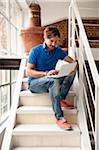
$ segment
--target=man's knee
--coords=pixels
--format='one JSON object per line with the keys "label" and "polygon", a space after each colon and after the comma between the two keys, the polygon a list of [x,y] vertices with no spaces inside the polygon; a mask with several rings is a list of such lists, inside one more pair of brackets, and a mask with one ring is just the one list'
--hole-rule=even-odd
{"label": "man's knee", "polygon": [[65,78],[63,83],[66,84],[64,83],[68,84],[66,83],[71,84],[73,81],[75,76],[73,75],[69,75],[71,76],[68,76]]}

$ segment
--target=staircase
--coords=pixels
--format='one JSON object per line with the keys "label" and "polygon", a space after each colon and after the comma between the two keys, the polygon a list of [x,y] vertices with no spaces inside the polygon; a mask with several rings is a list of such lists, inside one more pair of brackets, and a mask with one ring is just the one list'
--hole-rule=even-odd
{"label": "staircase", "polygon": [[83,20],[82,19],[83,23],[88,39],[89,43],[91,48],[99,48],[99,19],[95,19],[89,20],[85,19],[87,20]]}
{"label": "staircase", "polygon": [[27,59],[25,58],[26,59],[22,59],[20,67],[14,95],[13,100],[8,126],[7,126],[1,150],[81,150],[81,133],[79,127],[78,119],[77,100],[76,93],[72,88],[66,98],[66,102],[67,101],[74,105],[74,109],[64,109],[64,115],[68,122],[72,124],[73,130],[69,131],[64,130],[58,127],[55,122],[56,122],[53,112],[51,104],[51,101],[48,95],[48,93],[36,94],[30,92],[27,88],[27,79],[25,76],[25,67]]}
{"label": "staircase", "polygon": [[79,127],[77,123],[77,114],[78,114],[76,106],[76,96],[74,91],[70,91],[67,98],[67,101],[70,101],[75,107],[75,109],[65,109],[64,111],[65,117],[69,123],[71,123],[73,127],[73,131],[63,131],[65,130],[59,128],[55,123],[55,118],[52,109],[51,105],[51,101],[49,98],[47,93],[40,94],[36,94],[32,93],[28,90],[26,90],[20,92],[19,101],[19,103],[16,114],[16,118],[15,127],[13,128],[12,139],[12,149],[15,150],[63,150],[80,150],[80,131]]}
{"label": "staircase", "polygon": [[[80,16],[75,0],[72,0],[69,9],[69,54],[72,50],[72,53],[77,59],[79,63],[79,80],[78,78],[79,86],[78,93],[72,89],[71,90],[65,99],[73,104],[75,109],[70,110],[66,109],[64,111],[65,117],[69,123],[71,123],[73,127],[73,131],[66,131],[60,128],[55,124],[55,120],[51,105],[51,101],[46,93],[40,94],[35,94],[30,92],[27,88],[27,79],[23,77],[25,77],[24,71],[26,62],[26,60],[22,60],[20,68],[16,86],[10,115],[8,125],[6,129],[4,138],[1,150],[95,150],[99,150],[99,115],[98,117],[99,103],[98,101],[99,97],[99,76],[89,45],[82,22]],[[88,75],[88,71],[86,67],[86,59],[88,63],[94,84],[94,88],[95,92],[93,90],[91,86],[91,81]],[[91,113],[89,102],[92,99],[92,104],[94,109],[95,127],[93,123],[93,117]],[[75,33],[78,39],[79,46],[77,50],[75,42],[76,41],[75,37]],[[76,18],[79,28],[79,33],[75,32],[76,24]],[[88,96],[87,92],[91,92],[91,99]],[[92,139],[96,148],[92,148]],[[91,130],[88,129],[88,124],[91,128]],[[89,89],[85,86],[88,84]]]}

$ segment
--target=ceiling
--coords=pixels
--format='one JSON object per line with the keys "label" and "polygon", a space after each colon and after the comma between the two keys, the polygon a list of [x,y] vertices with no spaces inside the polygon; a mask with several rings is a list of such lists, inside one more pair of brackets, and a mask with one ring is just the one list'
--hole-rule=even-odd
{"label": "ceiling", "polygon": [[[36,3],[49,2],[70,2],[72,0],[26,0],[27,3]],[[73,0],[79,2],[85,2],[83,3],[88,2],[99,2],[99,0]]]}
{"label": "ceiling", "polygon": [[[35,3],[40,5],[41,9],[41,15],[42,21],[42,25],[46,25],[52,23],[52,22],[56,22],[65,18],[68,17],[68,8],[71,1],[72,0],[16,0],[20,5],[20,6],[22,9],[23,10],[24,22],[26,22],[24,25],[25,26],[27,26],[27,20],[29,15],[29,7],[28,7],[31,3]],[[99,13],[99,0],[73,0],[78,2],[77,3],[77,4],[80,11],[82,17],[86,17],[84,16],[91,17],[97,17],[98,19]],[[58,11],[61,10],[63,11]]]}
{"label": "ceiling", "polygon": [[[16,0],[20,5],[23,9],[27,8],[29,4],[30,5],[32,3],[36,3],[40,5],[43,3],[51,2],[49,3],[56,2],[61,2],[62,3],[63,2],[70,3],[71,0]],[[90,3],[92,3],[96,6],[97,6],[98,9],[99,7],[99,0],[73,0],[76,1],[79,3],[81,3],[86,4],[86,3],[90,5]]]}

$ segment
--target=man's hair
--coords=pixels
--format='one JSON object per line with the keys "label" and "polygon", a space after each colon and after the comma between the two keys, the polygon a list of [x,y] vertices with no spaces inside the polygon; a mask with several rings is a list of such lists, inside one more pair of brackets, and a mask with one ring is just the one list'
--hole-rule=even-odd
{"label": "man's hair", "polygon": [[49,38],[49,39],[53,37],[57,37],[56,36],[60,37],[60,33],[58,29],[57,28],[52,26],[49,26],[45,28],[44,32],[44,36],[45,38]]}

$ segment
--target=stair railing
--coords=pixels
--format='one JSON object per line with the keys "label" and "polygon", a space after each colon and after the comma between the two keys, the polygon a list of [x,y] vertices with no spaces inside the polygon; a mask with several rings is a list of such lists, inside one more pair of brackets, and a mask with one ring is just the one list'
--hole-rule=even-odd
{"label": "stair railing", "polygon": [[73,59],[78,59],[79,65],[79,94],[78,98],[79,102],[78,101],[79,117],[79,124],[81,131],[81,144],[82,150],[92,150],[93,147],[95,147],[95,150],[99,150],[99,106],[99,101],[98,103],[99,97],[99,76],[95,63],[88,41],[86,34],[80,15],[78,8],[78,7],[75,0],[72,0],[70,5],[69,8],[69,16],[68,20],[69,30],[68,39],[69,51],[69,55],[73,57],[75,58]]}
{"label": "stair railing", "polygon": [[16,120],[16,113],[19,102],[19,95],[21,90],[23,75],[24,77],[24,72],[26,64],[26,58],[23,58],[21,61],[20,67],[19,70],[18,77],[16,83],[14,94],[12,101],[11,109],[9,115],[10,113],[7,126],[5,132],[2,145],[1,150],[10,150],[11,148],[11,146],[12,142],[11,144],[12,136],[13,128],[14,128]]}

